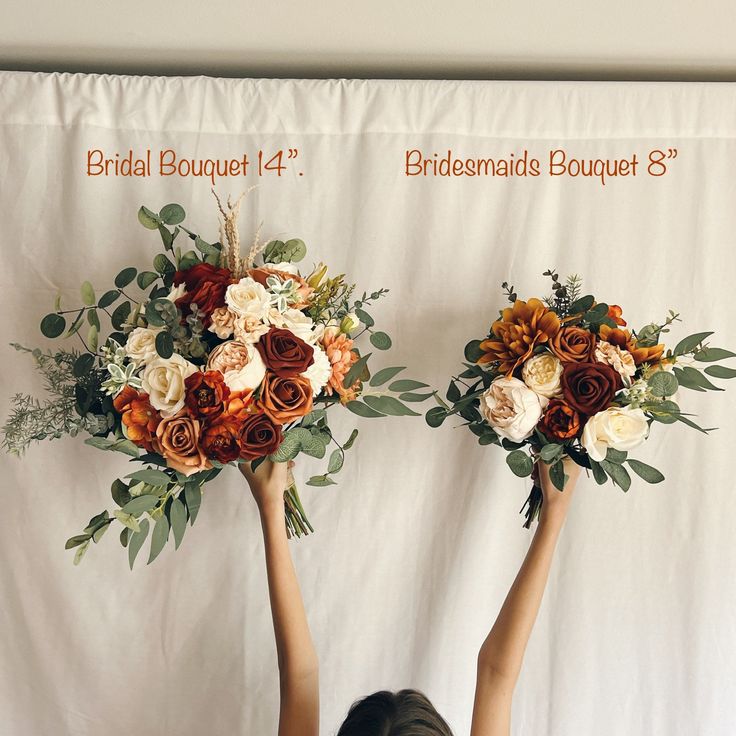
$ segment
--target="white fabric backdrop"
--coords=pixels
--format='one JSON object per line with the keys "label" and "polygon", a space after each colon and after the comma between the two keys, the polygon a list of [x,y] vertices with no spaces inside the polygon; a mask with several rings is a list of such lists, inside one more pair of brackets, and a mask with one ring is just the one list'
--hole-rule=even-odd
{"label": "white fabric backdrop", "polygon": [[[180,201],[196,230],[217,237],[216,218],[208,183],[199,179],[86,177],[85,151],[172,148],[189,157],[237,156],[263,148],[298,148],[298,166],[280,179],[264,178],[245,204],[240,229],[247,240],[262,219],[265,234],[303,237],[313,257],[353,276],[362,286],[391,288],[375,315],[396,342],[387,364],[410,365],[412,374],[444,389],[468,339],[482,335],[503,299],[498,284],[508,277],[523,296],[547,292],[543,269],[582,273],[591,290],[623,307],[636,326],[678,308],[684,319],[671,338],[715,328],[719,344],[733,348],[736,206],[736,90],[733,85],[231,80],[1,73],[0,78],[0,242],[2,246],[0,342],[40,343],[36,327],[60,287],[72,302],[83,278],[102,288],[123,265],[148,263],[158,240],[136,223],[136,208]],[[69,439],[33,447],[24,463],[3,456],[0,528],[0,735],[7,736],[162,734],[274,734],[277,709],[276,666],[256,512],[242,481],[227,472],[212,485],[197,522],[176,554],[168,548],[154,564],[129,573],[124,553],[111,533],[75,569],[62,544],[100,509],[111,506],[108,482],[128,465]],[[708,439],[681,426],[660,428],[637,456],[665,470],[668,481],[655,487],[636,481],[628,494],[583,480],[564,534],[515,699],[514,734],[677,736],[732,734],[736,723],[736,552],[731,521],[734,394],[685,393],[686,407],[720,430]],[[317,534],[292,546],[321,662],[324,734],[333,734],[353,699],[380,688],[416,687],[425,690],[459,735],[469,730],[476,655],[530,540],[517,513],[529,488],[507,470],[500,451],[479,447],[465,430],[430,430],[421,419],[359,420],[361,435],[336,488],[303,490]],[[404,149],[498,157],[526,148],[542,157],[555,146],[583,156],[645,155],[650,148],[677,147],[678,156],[667,176],[597,182],[577,179],[407,179],[402,173]],[[41,389],[26,357],[4,347],[0,383],[3,417],[13,392]],[[238,193],[255,179],[218,182],[219,191]]]}

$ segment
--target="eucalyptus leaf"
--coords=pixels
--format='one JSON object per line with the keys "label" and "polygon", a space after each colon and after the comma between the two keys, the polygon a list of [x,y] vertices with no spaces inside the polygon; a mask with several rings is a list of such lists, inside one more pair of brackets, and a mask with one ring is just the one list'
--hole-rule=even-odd
{"label": "eucalyptus leaf", "polygon": [[150,210],[145,207],[141,206],[138,212],[138,221],[146,228],[152,230],[157,229],[159,222],[159,217]]}
{"label": "eucalyptus leaf", "polygon": [[371,333],[370,337],[370,341],[373,346],[380,350],[386,350],[390,349],[392,345],[392,341],[389,335],[381,331]]}
{"label": "eucalyptus leaf", "polygon": [[347,441],[343,445],[343,449],[346,450],[350,449],[353,445],[359,434],[359,429],[353,429]]}
{"label": "eucalyptus leaf", "polygon": [[361,417],[368,418],[376,418],[386,416],[380,412],[373,409],[360,401],[354,400],[349,402],[345,405],[347,409]]}
{"label": "eucalyptus leaf", "polygon": [[428,384],[413,380],[407,379],[402,379],[395,381],[389,385],[389,390],[393,392],[399,393],[428,387]]}
{"label": "eucalyptus leaf", "polygon": [[448,415],[446,410],[441,406],[430,408],[425,415],[425,420],[430,427],[437,428],[444,422]]}
{"label": "eucalyptus leaf", "polygon": [[185,218],[185,210],[178,204],[172,203],[164,206],[159,213],[162,221],[169,225],[176,225],[181,223]]}
{"label": "eucalyptus leaf", "polygon": [[555,463],[550,466],[549,473],[550,479],[555,487],[560,491],[563,491],[567,478],[567,477],[564,471],[564,466],[562,459],[558,459]]}
{"label": "eucalyptus leaf", "polygon": [[706,339],[714,333],[711,331],[707,332],[696,333],[686,337],[677,344],[673,351],[674,355],[680,355],[688,353],[692,351]]}
{"label": "eucalyptus leaf", "polygon": [[376,387],[382,385],[392,379],[399,373],[405,369],[405,367],[390,367],[379,370],[372,376],[369,383],[372,387]]}
{"label": "eucalyptus leaf", "polygon": [[65,544],[65,549],[71,549],[84,543],[89,541],[91,537],[91,534],[81,534],[72,537],[67,540]]}
{"label": "eucalyptus leaf", "polygon": [[162,471],[148,468],[146,469],[139,470],[125,476],[125,477],[135,481],[141,481],[153,486],[163,486],[168,485],[171,481],[170,476]]}
{"label": "eucalyptus leaf", "polygon": [[464,349],[464,355],[467,361],[471,363],[476,363],[484,354],[480,348],[481,340],[473,340],[466,345]]}
{"label": "eucalyptus leaf", "polygon": [[131,312],[131,304],[128,300],[118,305],[111,315],[111,322],[114,329],[121,330],[129,317]]}
{"label": "eucalyptus leaf", "polygon": [[403,404],[403,403],[394,397],[388,396],[376,396],[366,395],[362,398],[366,405],[375,411],[394,416],[419,416],[419,414]]}
{"label": "eucalyptus leaf", "polygon": [[116,287],[120,289],[124,288],[130,284],[135,278],[137,274],[137,269],[133,267],[127,267],[120,271],[115,278],[114,282]]}
{"label": "eucalyptus leaf", "polygon": [[357,361],[353,364],[344,377],[343,384],[345,388],[349,388],[358,380],[365,370],[372,353],[365,354],[367,355],[359,357]]}
{"label": "eucalyptus leaf", "polygon": [[721,348],[713,347],[707,347],[709,348],[704,348],[694,354],[693,356],[695,360],[703,362],[713,362],[723,360],[734,357],[736,357],[736,353]]}
{"label": "eucalyptus leaf", "polygon": [[522,450],[515,450],[506,455],[506,463],[513,473],[519,477],[527,477],[532,474],[534,463],[532,459],[527,453]]}
{"label": "eucalyptus leaf", "polygon": [[340,471],[343,466],[344,460],[344,456],[342,451],[338,448],[333,451],[330,456],[328,464],[328,473],[336,473]]}
{"label": "eucalyptus leaf", "polygon": [[141,271],[137,276],[136,280],[137,284],[140,289],[145,290],[159,278],[159,274],[151,271]]}
{"label": "eucalyptus leaf", "polygon": [[307,485],[317,487],[323,487],[337,484],[329,476],[325,475],[320,475],[318,476],[312,476],[306,483]]}
{"label": "eucalyptus leaf", "polygon": [[145,494],[133,498],[121,508],[124,514],[137,515],[151,510],[157,505],[159,500],[158,496],[151,494]]}
{"label": "eucalyptus leaf", "polygon": [[143,519],[140,523],[140,530],[132,534],[129,534],[128,549],[129,564],[131,571],[132,569],[136,558],[141,548],[147,537],[150,524],[148,519]]}
{"label": "eucalyptus leaf", "polygon": [[155,342],[156,351],[161,358],[168,359],[173,355],[174,349],[174,341],[170,332],[163,330],[156,335]]}
{"label": "eucalyptus leaf", "polygon": [[615,484],[622,488],[625,492],[629,490],[631,483],[631,477],[622,465],[603,460],[601,465],[607,474],[611,477]]}
{"label": "eucalyptus leaf", "polygon": [[736,370],[725,366],[713,365],[705,368],[704,372],[710,376],[721,379],[728,379],[736,377]]}
{"label": "eucalyptus leaf", "polygon": [[185,505],[177,498],[173,498],[169,512],[170,518],[171,528],[173,532],[175,543],[175,549],[178,549],[185,533],[187,521],[187,513]]}
{"label": "eucalyptus leaf", "polygon": [[151,542],[149,558],[147,564],[151,564],[165,547],[169,534],[169,522],[166,516],[162,515],[156,520],[151,537]]}
{"label": "eucalyptus leaf", "polygon": [[60,336],[66,328],[66,319],[61,315],[52,313],[45,316],[40,323],[40,330],[43,335],[48,338],[55,338]]}
{"label": "eucalyptus leaf", "polygon": [[660,471],[653,467],[635,459],[629,459],[627,462],[631,469],[640,477],[647,482],[653,484],[664,481],[665,477]]}
{"label": "eucalyptus leaf", "polygon": [[200,509],[202,496],[201,487],[197,482],[187,482],[184,487],[184,492],[186,504],[189,513],[190,521],[190,526],[193,526]]}

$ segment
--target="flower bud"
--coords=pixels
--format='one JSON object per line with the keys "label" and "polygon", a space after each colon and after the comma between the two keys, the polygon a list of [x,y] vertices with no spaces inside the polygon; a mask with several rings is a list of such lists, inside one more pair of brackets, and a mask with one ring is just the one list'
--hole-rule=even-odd
{"label": "flower bud", "polygon": [[346,334],[349,334],[353,331],[357,329],[360,324],[360,321],[357,316],[353,313],[348,313],[342,320],[340,324],[340,331]]}
{"label": "flower bud", "polygon": [[327,267],[324,263],[320,263],[312,272],[306,279],[308,285],[312,288],[317,288],[320,284],[327,272]]}

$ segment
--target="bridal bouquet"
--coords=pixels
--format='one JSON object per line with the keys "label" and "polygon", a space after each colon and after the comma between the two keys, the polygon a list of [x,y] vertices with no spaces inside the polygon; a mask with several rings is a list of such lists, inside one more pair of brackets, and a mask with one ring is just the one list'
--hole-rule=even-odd
{"label": "bridal bouquet", "polygon": [[[151,529],[150,563],[172,535],[177,549],[188,525],[195,523],[204,486],[227,465],[251,462],[254,468],[265,459],[286,463],[301,453],[323,459],[332,443],[325,472],[306,481],[309,486],[330,486],[357,434],[357,429],[342,443],[334,437],[327,420],[330,407],[343,406],[359,416],[418,415],[404,402],[421,401],[432,394],[415,392],[427,385],[407,379],[393,380],[403,367],[384,368],[371,376],[368,364],[372,354],[359,351],[355,340],[365,332],[374,349],[385,350],[392,346],[388,334],[376,330],[368,309],[386,290],[353,297],[355,287],[339,275],[331,277],[322,263],[303,276],[297,265],[307,254],[302,239],[261,243],[258,236],[246,256],[242,258],[236,222],[240,201],[223,206],[218,199],[221,215],[221,242],[210,243],[181,225],[186,215],[181,206],[171,203],[156,213],[142,206],[138,214],[141,225],[160,234],[164,249],[153,258],[153,271],[125,267],[114,279],[114,287],[99,295],[88,281],[81,286],[82,305],[67,311],[58,296],[54,311],[43,318],[40,328],[46,338],[79,336],[82,348],[45,351],[14,346],[31,353],[52,397],[44,402],[26,394],[14,396],[12,414],[4,428],[4,447],[20,455],[33,440],[88,433],[85,443],[101,450],[125,453],[143,466],[111,484],[116,510],[95,515],[82,533],[67,540],[66,548],[76,548],[75,563],[115,520],[122,525],[120,541],[127,548],[131,567]],[[287,531],[296,537],[312,531],[290,471],[284,496]],[[188,240],[195,248],[181,252],[180,240]],[[103,338],[103,320],[112,327]]]}
{"label": "bridal bouquet", "polygon": [[670,350],[659,339],[680,316],[671,311],[663,324],[648,324],[638,331],[628,329],[621,307],[600,302],[592,295],[581,296],[581,279],[571,275],[564,284],[553,270],[544,273],[552,279],[552,295],[546,299],[521,300],[506,282],[502,286],[512,306],[503,309],[484,340],[473,340],[465,347],[465,370],[451,380],[445,400],[425,415],[430,426],[439,427],[448,416],[459,415],[482,445],[496,444],[508,451],[506,462],[517,477],[533,476],[533,489],[523,508],[527,529],[540,512],[543,498],[535,462],[548,464],[552,483],[562,491],[565,479],[562,459],[566,456],[590,471],[600,485],[610,479],[626,492],[632,483],[629,469],[648,483],[660,483],[665,477],[656,469],[628,455],[648,438],[652,424],[682,423],[704,433],[712,430],[699,427],[679,406],[679,387],[697,391],[722,390],[709,380],[735,378],[735,369],[715,364],[736,354],[707,344],[712,332],[701,332],[687,336]]}

